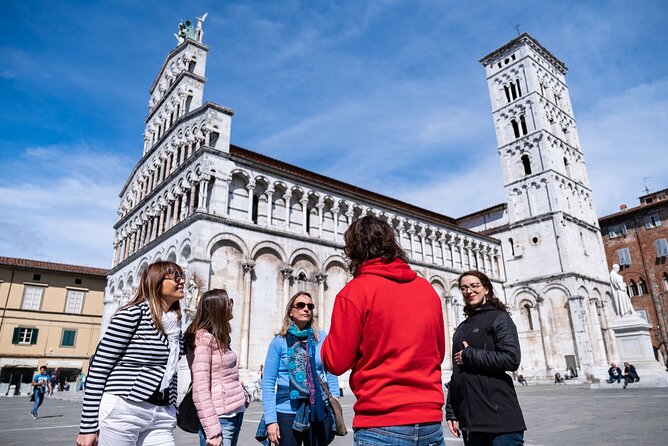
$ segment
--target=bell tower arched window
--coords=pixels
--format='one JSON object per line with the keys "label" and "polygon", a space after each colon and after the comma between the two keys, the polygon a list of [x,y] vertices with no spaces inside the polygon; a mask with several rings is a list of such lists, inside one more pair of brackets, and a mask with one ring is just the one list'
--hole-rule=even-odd
{"label": "bell tower arched window", "polygon": [[513,129],[513,133],[515,138],[519,138],[520,136],[519,126],[517,121],[514,118],[513,120],[512,118],[511,123]]}
{"label": "bell tower arched window", "polygon": [[522,131],[522,135],[526,135],[528,133],[526,121],[524,115],[521,115],[520,118],[520,122]]}
{"label": "bell tower arched window", "polygon": [[533,324],[531,310],[531,305],[527,302],[523,307],[529,330],[533,330],[534,329]]}
{"label": "bell tower arched window", "polygon": [[524,154],[521,158],[522,164],[523,164],[524,172],[525,175],[528,175],[532,173],[531,167],[531,163],[528,155]]}

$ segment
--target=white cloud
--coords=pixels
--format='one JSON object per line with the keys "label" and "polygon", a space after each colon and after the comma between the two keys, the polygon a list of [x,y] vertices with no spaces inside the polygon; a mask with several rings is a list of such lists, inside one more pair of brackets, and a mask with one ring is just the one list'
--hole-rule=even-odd
{"label": "white cloud", "polygon": [[578,118],[578,125],[584,154],[599,216],[607,215],[618,210],[619,204],[638,205],[637,197],[643,194],[643,178],[648,177],[647,183],[653,191],[668,187],[668,156],[666,156],[668,136],[668,127],[665,122],[668,115],[668,78],[653,83],[640,85],[629,90],[620,95],[606,98],[597,103]]}
{"label": "white cloud", "polygon": [[8,173],[0,184],[0,206],[4,211],[0,216],[0,248],[2,255],[104,267],[110,266],[112,249],[113,225],[117,218],[118,195],[128,168],[127,160],[86,144],[76,144],[71,146],[61,145],[28,148],[21,157],[10,162]]}

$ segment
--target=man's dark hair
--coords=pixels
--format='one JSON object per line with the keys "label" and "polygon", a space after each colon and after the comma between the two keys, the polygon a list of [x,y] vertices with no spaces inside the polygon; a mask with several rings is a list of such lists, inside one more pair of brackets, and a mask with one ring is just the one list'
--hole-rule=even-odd
{"label": "man's dark hair", "polygon": [[40,366],[39,368],[40,372],[43,368],[44,369],[46,370],[48,368],[44,365]]}
{"label": "man's dark hair", "polygon": [[[473,276],[479,279],[482,286],[487,289],[488,292],[486,300],[486,304],[489,304],[504,312],[509,313],[504,303],[494,295],[493,287],[490,280],[487,275],[477,270],[472,270],[464,272],[460,275],[458,281],[461,284],[462,277],[469,276]],[[465,298],[464,312],[467,317],[471,317],[474,314],[476,307],[472,306]]]}
{"label": "man's dark hair", "polygon": [[367,215],[353,222],[344,234],[345,245],[344,252],[349,260],[349,270],[353,276],[357,276],[363,263],[372,259],[381,258],[384,263],[388,263],[398,258],[407,263],[408,259],[404,251],[397,242],[395,230],[386,222],[375,216]]}

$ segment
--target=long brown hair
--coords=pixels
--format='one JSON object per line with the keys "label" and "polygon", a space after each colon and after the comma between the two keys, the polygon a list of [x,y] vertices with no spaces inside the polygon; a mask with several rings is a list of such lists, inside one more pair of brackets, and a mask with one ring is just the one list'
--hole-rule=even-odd
{"label": "long brown hair", "polygon": [[[297,298],[301,296],[306,296],[313,301],[311,294],[305,291],[297,291],[290,299],[286,306],[285,310],[285,314],[282,323],[281,328],[278,335],[283,337],[287,334],[288,330],[293,323],[290,314],[292,310],[292,307]],[[313,331],[314,339],[315,337],[316,342],[319,341],[319,336],[318,329],[316,321],[314,317],[314,311],[312,311],[310,325]]]}
{"label": "long brown hair", "polygon": [[233,301],[224,289],[213,289],[204,293],[199,300],[196,313],[193,321],[186,330],[185,341],[187,347],[193,350],[197,331],[203,329],[210,333],[216,339],[219,349],[226,350],[230,348],[231,340],[231,328],[230,321],[232,317]]}
{"label": "long brown hair", "polygon": [[381,258],[384,263],[388,263],[398,258],[408,264],[408,258],[404,251],[397,242],[395,230],[386,222],[375,216],[368,215],[354,221],[346,231],[344,235],[345,244],[344,251],[349,260],[349,270],[353,276],[357,276],[360,272],[361,267],[363,263],[369,260],[377,258]]}
{"label": "long brown hair", "polygon": [[[459,276],[458,281],[460,283],[464,276],[473,276],[479,279],[481,284],[488,292],[486,299],[486,304],[489,304],[504,312],[509,313],[505,304],[498,299],[494,294],[493,287],[489,278],[483,273],[477,270],[470,270],[463,273]],[[472,306],[465,298],[464,314],[468,317],[470,317],[474,314],[476,307]]]}
{"label": "long brown hair", "polygon": [[[157,330],[164,333],[164,329],[162,323],[162,317],[164,313],[162,306],[163,299],[161,291],[162,283],[166,277],[177,273],[182,274],[183,272],[182,268],[174,262],[164,261],[158,261],[149,265],[141,274],[139,286],[133,299],[125,305],[119,308],[118,311],[131,306],[140,304],[145,301],[148,303],[152,319]],[[181,320],[181,309],[178,301],[172,304],[168,311],[174,311],[179,321]]]}

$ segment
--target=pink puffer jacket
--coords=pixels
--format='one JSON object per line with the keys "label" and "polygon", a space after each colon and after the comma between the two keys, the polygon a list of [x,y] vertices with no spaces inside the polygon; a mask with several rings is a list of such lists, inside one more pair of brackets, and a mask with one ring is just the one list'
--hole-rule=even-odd
{"label": "pink puffer jacket", "polygon": [[237,355],[231,350],[221,351],[215,338],[205,330],[199,330],[195,338],[195,351],[188,349],[187,356],[192,376],[193,401],[197,409],[199,418],[207,438],[213,437],[221,433],[221,428],[218,416],[244,411],[245,395],[239,379],[237,363]]}

